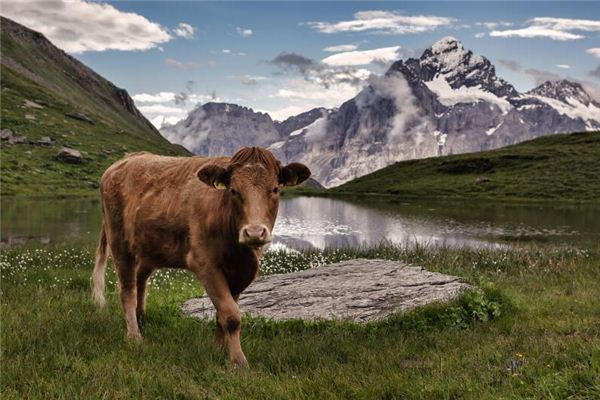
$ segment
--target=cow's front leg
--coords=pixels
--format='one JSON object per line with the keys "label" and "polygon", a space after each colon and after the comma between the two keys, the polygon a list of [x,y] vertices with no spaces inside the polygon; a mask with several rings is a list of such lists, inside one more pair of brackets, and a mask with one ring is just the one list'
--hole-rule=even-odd
{"label": "cow's front leg", "polygon": [[226,344],[226,340],[227,338],[224,330],[219,322],[219,315],[217,311],[215,318],[216,322],[214,341],[215,346],[220,347],[224,347]]}
{"label": "cow's front leg", "polygon": [[230,291],[229,286],[222,272],[217,268],[194,261],[191,256],[188,256],[188,266],[198,277],[201,281],[207,294],[215,307],[217,312],[217,322],[224,335],[224,339],[228,343],[230,362],[237,367],[243,367],[247,366],[247,361],[241,347],[240,335],[241,329],[241,314],[237,305]]}
{"label": "cow's front leg", "polygon": [[[225,330],[224,330],[219,322],[219,321],[218,311],[216,314],[216,324],[214,340],[215,345],[219,347],[224,347],[227,343],[227,336]],[[232,296],[235,302],[237,303],[239,298],[239,294]]]}

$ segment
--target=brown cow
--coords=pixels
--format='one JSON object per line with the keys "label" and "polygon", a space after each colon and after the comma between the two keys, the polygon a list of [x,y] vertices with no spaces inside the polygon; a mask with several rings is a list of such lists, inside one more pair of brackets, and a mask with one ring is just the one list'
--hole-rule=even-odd
{"label": "brown cow", "polygon": [[294,163],[284,166],[267,150],[255,147],[241,149],[232,157],[166,157],[145,153],[135,153],[113,164],[103,175],[100,186],[104,216],[92,279],[92,295],[100,306],[104,305],[104,275],[108,247],[113,258],[119,281],[121,301],[127,325],[127,334],[130,338],[141,339],[138,323],[144,312],[147,279],[159,267],[187,268],[198,277],[216,309],[217,328],[214,342],[223,345],[228,342],[231,362],[239,366],[247,364],[240,342],[241,319],[237,301],[240,294],[254,279],[258,271],[263,246],[271,241],[271,233],[278,211],[280,186],[294,186],[310,177],[310,170],[302,164]]}

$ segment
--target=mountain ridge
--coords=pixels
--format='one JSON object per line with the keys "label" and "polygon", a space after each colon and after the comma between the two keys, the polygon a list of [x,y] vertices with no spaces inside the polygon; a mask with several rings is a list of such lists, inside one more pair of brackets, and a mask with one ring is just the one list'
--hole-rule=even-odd
{"label": "mountain ridge", "polygon": [[[293,123],[294,129],[280,127],[291,126],[290,122],[272,122],[279,135],[247,134],[243,129],[214,131],[209,134],[215,136],[234,137],[237,144],[268,147],[285,162],[294,161],[303,162],[313,168],[315,179],[327,187],[332,187],[400,160],[494,149],[549,134],[573,132],[600,129],[600,104],[592,99],[580,84],[570,81],[546,82],[527,92],[521,94],[508,82],[496,75],[495,67],[490,60],[467,49],[455,37],[444,37],[425,50],[419,58],[395,61],[383,76],[372,78],[364,89],[334,110],[316,109],[289,118]],[[185,137],[196,133],[180,130],[180,136]],[[210,119],[205,119],[204,127],[210,128]]]}
{"label": "mountain ridge", "polygon": [[[119,88],[76,59],[55,46],[42,34],[3,17],[0,21],[1,58],[0,67],[3,141],[1,150],[2,158],[1,195],[53,195],[66,196],[96,194],[100,176],[109,165],[129,152],[146,151],[167,155],[190,155],[184,147],[169,143],[139,111],[126,90]],[[63,147],[74,149],[70,154],[80,154],[72,165],[59,160],[58,155]]]}

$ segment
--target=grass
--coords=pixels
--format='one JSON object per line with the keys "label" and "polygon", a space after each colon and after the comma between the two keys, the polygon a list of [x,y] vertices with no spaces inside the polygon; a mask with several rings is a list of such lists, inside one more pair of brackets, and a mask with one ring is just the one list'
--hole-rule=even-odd
{"label": "grass", "polygon": [[[392,165],[329,190],[324,194],[343,195],[380,195],[404,198],[457,198],[486,199],[498,201],[514,200],[521,201],[596,201],[600,196],[600,131],[546,136],[496,150],[399,162]],[[318,195],[320,191],[311,190]]]}
{"label": "grass", "polygon": [[[29,143],[12,145],[3,142],[0,152],[2,174],[0,175],[1,195],[50,196],[75,196],[96,195],[100,176],[108,166],[128,152],[145,151],[168,155],[190,155],[183,147],[171,144],[146,120],[137,117],[120,101],[121,95],[115,86],[51,45],[45,46],[38,40],[34,40],[27,34],[14,35],[10,29],[14,24],[2,18],[0,87],[1,127],[12,130],[16,136],[25,136],[28,143],[49,136],[55,141],[51,147],[36,146]],[[85,161],[81,164],[65,164],[55,158],[62,146],[74,148],[82,152]],[[95,124],[66,117],[66,113],[82,113],[91,118]],[[37,108],[25,106],[26,100],[35,102],[44,108]],[[20,69],[7,60],[20,64],[24,68]]]}
{"label": "grass", "polygon": [[397,259],[459,276],[481,288],[447,305],[435,305],[365,326],[342,321],[309,323],[294,321],[276,323],[262,319],[243,319],[242,342],[251,366],[247,371],[230,370],[225,353],[212,347],[213,324],[184,317],[178,309],[183,300],[202,294],[201,286],[185,271],[163,270],[152,277],[143,342],[140,346],[125,341],[125,326],[118,304],[114,272],[108,272],[108,309],[98,311],[89,299],[89,277],[92,264],[92,249],[52,247],[41,249],[15,248],[3,251],[1,263],[1,395],[3,399],[40,398],[170,398],[249,399],[282,398],[290,399],[379,398],[474,398],[598,398],[600,394],[600,310],[596,304],[600,294],[600,249],[582,250],[567,248],[521,248],[506,250],[476,250],[382,245],[367,249],[266,253],[262,274],[310,268],[339,260],[358,257]]}

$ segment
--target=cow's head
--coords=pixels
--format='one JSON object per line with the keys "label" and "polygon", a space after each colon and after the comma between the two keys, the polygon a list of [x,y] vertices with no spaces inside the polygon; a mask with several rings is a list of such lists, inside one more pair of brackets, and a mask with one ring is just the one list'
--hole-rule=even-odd
{"label": "cow's head", "polygon": [[226,191],[224,195],[234,208],[238,232],[239,243],[258,248],[271,241],[271,234],[278,211],[279,201],[279,194],[281,186],[296,186],[310,177],[311,172],[304,164],[294,163],[284,166],[279,162],[269,150],[254,147],[240,149],[231,159],[230,164],[226,167],[210,164],[203,167],[197,173],[199,179],[206,184],[218,190]]}

